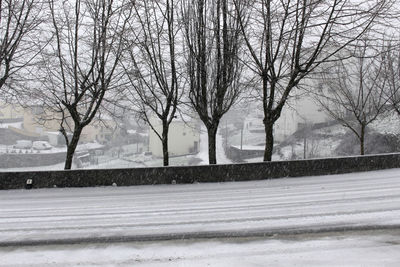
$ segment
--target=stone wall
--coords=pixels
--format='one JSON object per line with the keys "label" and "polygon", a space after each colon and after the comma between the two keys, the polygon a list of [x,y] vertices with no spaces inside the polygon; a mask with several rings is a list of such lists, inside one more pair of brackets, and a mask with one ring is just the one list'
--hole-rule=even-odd
{"label": "stone wall", "polygon": [[109,186],[115,183],[120,186],[159,184],[181,183],[239,181],[256,180],[276,178],[334,174],[394,168],[400,168],[400,154],[391,154],[373,155],[354,157],[332,158],[309,160],[283,161],[252,163],[238,164],[171,167],[95,170],[50,171],[34,172],[0,172],[0,189],[19,189],[24,188],[27,179],[33,179],[33,188],[56,187],[77,187],[100,186]]}
{"label": "stone wall", "polygon": [[227,149],[226,153],[229,159],[230,159],[235,162],[243,162],[244,159],[247,159],[256,157],[260,157],[264,155],[264,150],[250,150],[242,149],[233,146],[229,146]]}
{"label": "stone wall", "polygon": [[[43,152],[39,153],[20,153],[8,153],[0,154],[0,168],[14,168],[29,167],[53,165],[65,161],[66,156],[66,152],[54,153],[47,153]],[[13,149],[16,151],[20,151],[20,149]]]}

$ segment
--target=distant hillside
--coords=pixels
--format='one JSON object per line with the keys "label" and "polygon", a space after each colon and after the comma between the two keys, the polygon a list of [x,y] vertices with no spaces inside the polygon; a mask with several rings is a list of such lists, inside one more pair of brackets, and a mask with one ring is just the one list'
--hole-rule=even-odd
{"label": "distant hillside", "polygon": [[[331,122],[299,130],[289,137],[277,147],[277,155],[282,159],[290,159],[311,158],[331,157],[349,155],[358,155],[360,152],[360,145],[356,136],[348,129],[336,122]],[[388,153],[400,151],[400,118],[395,114],[389,114],[380,118],[368,127],[365,142],[365,154],[371,154]]]}

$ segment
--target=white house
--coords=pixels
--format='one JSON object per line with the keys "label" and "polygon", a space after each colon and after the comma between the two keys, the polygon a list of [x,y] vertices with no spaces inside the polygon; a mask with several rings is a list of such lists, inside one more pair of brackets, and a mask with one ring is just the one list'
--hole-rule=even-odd
{"label": "white house", "polygon": [[[200,132],[197,123],[192,122],[186,122],[176,119],[171,122],[169,129],[168,140],[169,156],[179,156],[198,153],[199,152],[200,138]],[[156,157],[163,157],[162,148],[162,143],[160,139],[154,131],[150,129],[149,136],[149,151]],[[161,135],[162,133],[162,125],[160,120],[153,120],[152,123],[155,130]]]}
{"label": "white house", "polygon": [[[263,121],[263,117],[264,117],[261,106],[259,109],[253,112],[245,119],[243,127],[243,144],[250,145],[259,145],[265,142],[265,133]],[[274,142],[280,142],[282,141],[295,132],[298,128],[298,115],[295,110],[289,107],[285,106],[282,111],[281,116],[274,125]]]}
{"label": "white house", "polygon": [[[281,115],[274,125],[274,141],[281,142],[305,125],[311,125],[326,122],[330,120],[330,118],[324,111],[311,94],[304,94],[300,97],[292,97],[283,108]],[[243,143],[247,145],[252,145],[259,144],[265,141],[263,118],[264,117],[262,107],[260,107],[253,112],[244,120]]]}

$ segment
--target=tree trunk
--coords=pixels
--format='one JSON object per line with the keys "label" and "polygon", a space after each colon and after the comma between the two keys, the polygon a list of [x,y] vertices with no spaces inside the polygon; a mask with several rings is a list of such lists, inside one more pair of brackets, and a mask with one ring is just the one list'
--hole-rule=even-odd
{"label": "tree trunk", "polygon": [[168,137],[169,125],[166,123],[168,122],[163,122],[162,142],[163,156],[163,166],[169,166],[169,160],[168,143]]}
{"label": "tree trunk", "polygon": [[72,162],[75,151],[78,144],[81,133],[83,128],[81,127],[75,127],[74,130],[72,138],[68,145],[67,149],[67,153],[66,158],[64,169],[66,170],[70,170],[72,165]]}
{"label": "tree trunk", "polygon": [[263,161],[271,161],[272,157],[273,147],[273,129],[274,123],[270,121],[268,121],[264,119],[265,132],[266,138],[265,146],[264,157]]}
{"label": "tree trunk", "polygon": [[365,125],[361,125],[360,142],[360,155],[364,155],[365,153]]}
{"label": "tree trunk", "polygon": [[216,154],[216,135],[218,127],[212,126],[208,128],[207,127],[208,135],[208,150],[209,160],[209,164],[215,164],[217,163]]}

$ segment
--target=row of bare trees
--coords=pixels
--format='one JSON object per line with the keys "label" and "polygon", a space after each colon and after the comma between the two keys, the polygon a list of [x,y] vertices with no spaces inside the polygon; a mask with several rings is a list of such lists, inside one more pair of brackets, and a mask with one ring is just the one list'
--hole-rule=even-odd
{"label": "row of bare trees", "polygon": [[388,1],[341,1],[326,1],[322,0],[310,1],[305,0],[293,1],[263,1],[254,0],[246,2],[250,14],[247,21],[241,17],[242,32],[247,46],[247,52],[252,60],[249,63],[249,68],[260,77],[262,88],[262,99],[264,114],[264,122],[266,138],[264,161],[270,161],[273,149],[273,130],[275,122],[280,118],[282,110],[293,90],[298,86],[300,82],[317,68],[331,60],[345,48],[355,42],[367,32],[380,25],[380,18],[387,15],[393,2]]}
{"label": "row of bare trees", "polygon": [[363,39],[358,41],[356,45],[350,49],[346,50],[342,58],[326,67],[319,75],[319,91],[316,98],[320,104],[330,116],[352,132],[359,140],[361,156],[365,154],[365,139],[368,126],[378,119],[384,114],[389,114],[394,111],[399,114],[400,100],[399,96],[400,92],[400,75],[399,46],[392,46],[392,42],[386,41],[381,45],[371,45],[376,42],[367,39]]}
{"label": "row of bare trees", "polygon": [[[83,129],[92,122],[105,105],[113,105],[134,110],[149,123],[163,144],[164,165],[168,165],[168,132],[170,124],[178,112],[178,105],[185,104],[193,109],[208,130],[209,164],[216,164],[216,133],[222,116],[238,101],[240,94],[255,89],[244,85],[243,78],[254,77],[252,84],[260,89],[260,100],[263,104],[266,139],[264,161],[270,161],[273,147],[273,128],[290,96],[302,81],[316,70],[335,59],[351,45],[357,46],[357,41],[367,33],[376,30],[392,16],[394,0],[368,0],[361,2],[357,0],[286,0],[282,1],[252,0],[153,0],[145,1],[123,0],[87,0],[59,1],[9,0],[1,2],[1,93],[12,92],[21,98],[42,106],[51,112],[59,122],[68,147],[65,169],[70,169],[73,155]],[[26,80],[18,86],[13,86],[13,77],[17,77],[17,70]],[[163,131],[157,132],[155,126],[160,120]]]}

